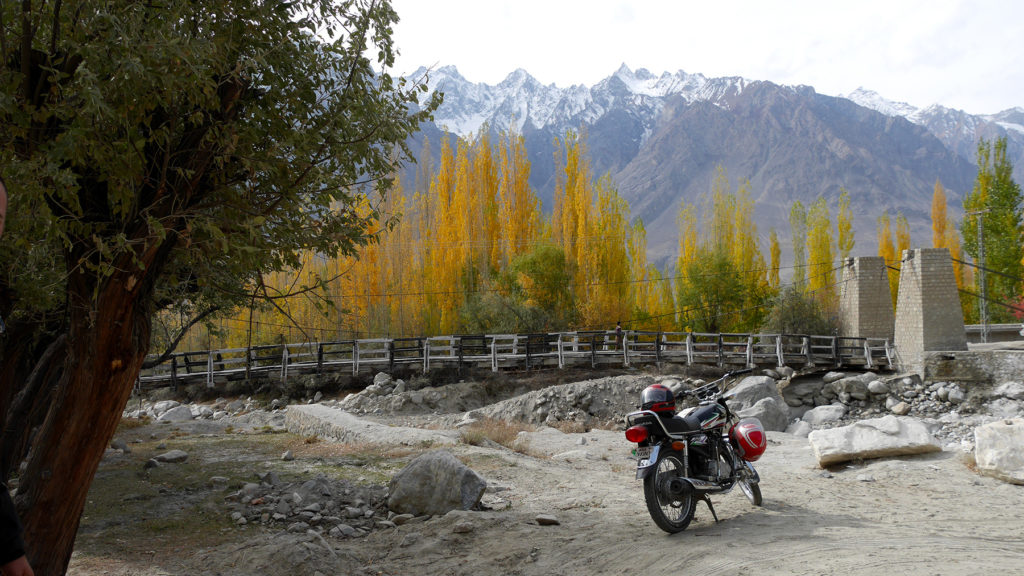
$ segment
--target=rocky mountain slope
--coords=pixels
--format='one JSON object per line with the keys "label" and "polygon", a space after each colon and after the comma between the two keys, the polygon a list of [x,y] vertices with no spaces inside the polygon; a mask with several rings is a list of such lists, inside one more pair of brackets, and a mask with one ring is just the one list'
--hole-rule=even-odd
{"label": "rocky mountain slope", "polygon": [[635,216],[647,225],[650,256],[664,261],[674,255],[677,233],[676,218],[681,200],[696,204],[709,191],[719,166],[725,168],[734,187],[748,180],[758,210],[759,232],[765,237],[773,227],[785,241],[789,236],[788,208],[795,199],[808,204],[823,195],[833,207],[842,187],[851,193],[857,236],[856,254],[875,253],[875,221],[882,211],[901,212],[909,219],[915,245],[930,243],[930,201],[937,179],[946,188],[953,215],[957,213],[964,194],[970,190],[977,170],[973,163],[977,137],[1007,136],[1011,157],[1019,174],[1024,174],[1024,108],[983,117],[937,106],[922,109],[888,101],[865,89],[844,97],[825,96],[806,86],[784,86],[736,77],[714,78],[682,72],[655,75],[643,69],[633,71],[625,66],[592,87],[543,85],[523,70],[516,70],[495,87],[464,79],[453,66],[419,73],[428,75],[430,88],[445,92],[445,102],[423,134],[435,144],[444,132],[465,136],[486,129],[494,131],[512,129],[524,135],[532,164],[531,182],[547,209],[551,209],[555,172],[553,140],[571,130],[585,133],[595,174],[611,174]]}

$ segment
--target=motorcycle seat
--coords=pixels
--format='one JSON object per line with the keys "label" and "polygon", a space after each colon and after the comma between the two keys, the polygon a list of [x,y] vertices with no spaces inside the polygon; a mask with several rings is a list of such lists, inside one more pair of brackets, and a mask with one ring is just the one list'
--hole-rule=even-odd
{"label": "motorcycle seat", "polygon": [[700,430],[700,421],[697,416],[692,414],[682,414],[669,418],[662,419],[662,422],[669,433],[681,433],[692,432]]}

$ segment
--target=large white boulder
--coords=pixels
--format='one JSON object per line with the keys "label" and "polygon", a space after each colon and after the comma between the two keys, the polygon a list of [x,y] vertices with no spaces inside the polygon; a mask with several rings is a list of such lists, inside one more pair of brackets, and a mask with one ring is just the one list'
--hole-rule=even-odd
{"label": "large white boulder", "polygon": [[876,458],[927,453],[941,450],[941,446],[931,434],[926,424],[915,418],[889,415],[880,418],[865,420],[846,426],[812,431],[808,437],[820,466],[826,466],[850,460]]}
{"label": "large white boulder", "polygon": [[735,412],[742,418],[751,417],[759,419],[766,431],[785,431],[789,422],[788,408],[782,401],[769,397],[761,399],[752,406]]}
{"label": "large white boulder", "polygon": [[975,429],[975,460],[979,473],[995,477],[1010,483],[1024,485],[1024,419],[1016,418],[1014,419],[999,420]]}
{"label": "large white boulder", "polygon": [[842,418],[847,413],[847,406],[840,404],[831,404],[816,407],[808,411],[803,415],[802,420],[814,427],[819,426],[824,423],[836,421]]}

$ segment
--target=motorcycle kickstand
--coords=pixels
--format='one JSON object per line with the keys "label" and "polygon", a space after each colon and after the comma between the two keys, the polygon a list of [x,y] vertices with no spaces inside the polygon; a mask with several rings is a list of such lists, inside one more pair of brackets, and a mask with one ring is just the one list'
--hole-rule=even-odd
{"label": "motorcycle kickstand", "polygon": [[712,515],[716,524],[720,521],[718,518],[712,503],[710,499],[707,494],[706,494],[701,497],[701,500],[705,502]]}

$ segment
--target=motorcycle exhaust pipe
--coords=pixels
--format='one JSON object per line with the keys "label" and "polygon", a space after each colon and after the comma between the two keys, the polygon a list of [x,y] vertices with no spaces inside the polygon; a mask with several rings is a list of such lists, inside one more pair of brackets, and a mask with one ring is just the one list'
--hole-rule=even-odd
{"label": "motorcycle exhaust pipe", "polygon": [[676,477],[669,481],[666,487],[669,494],[673,499],[681,499],[691,494],[699,497],[705,494],[715,493],[723,491],[723,487],[718,484],[695,478],[681,477]]}

